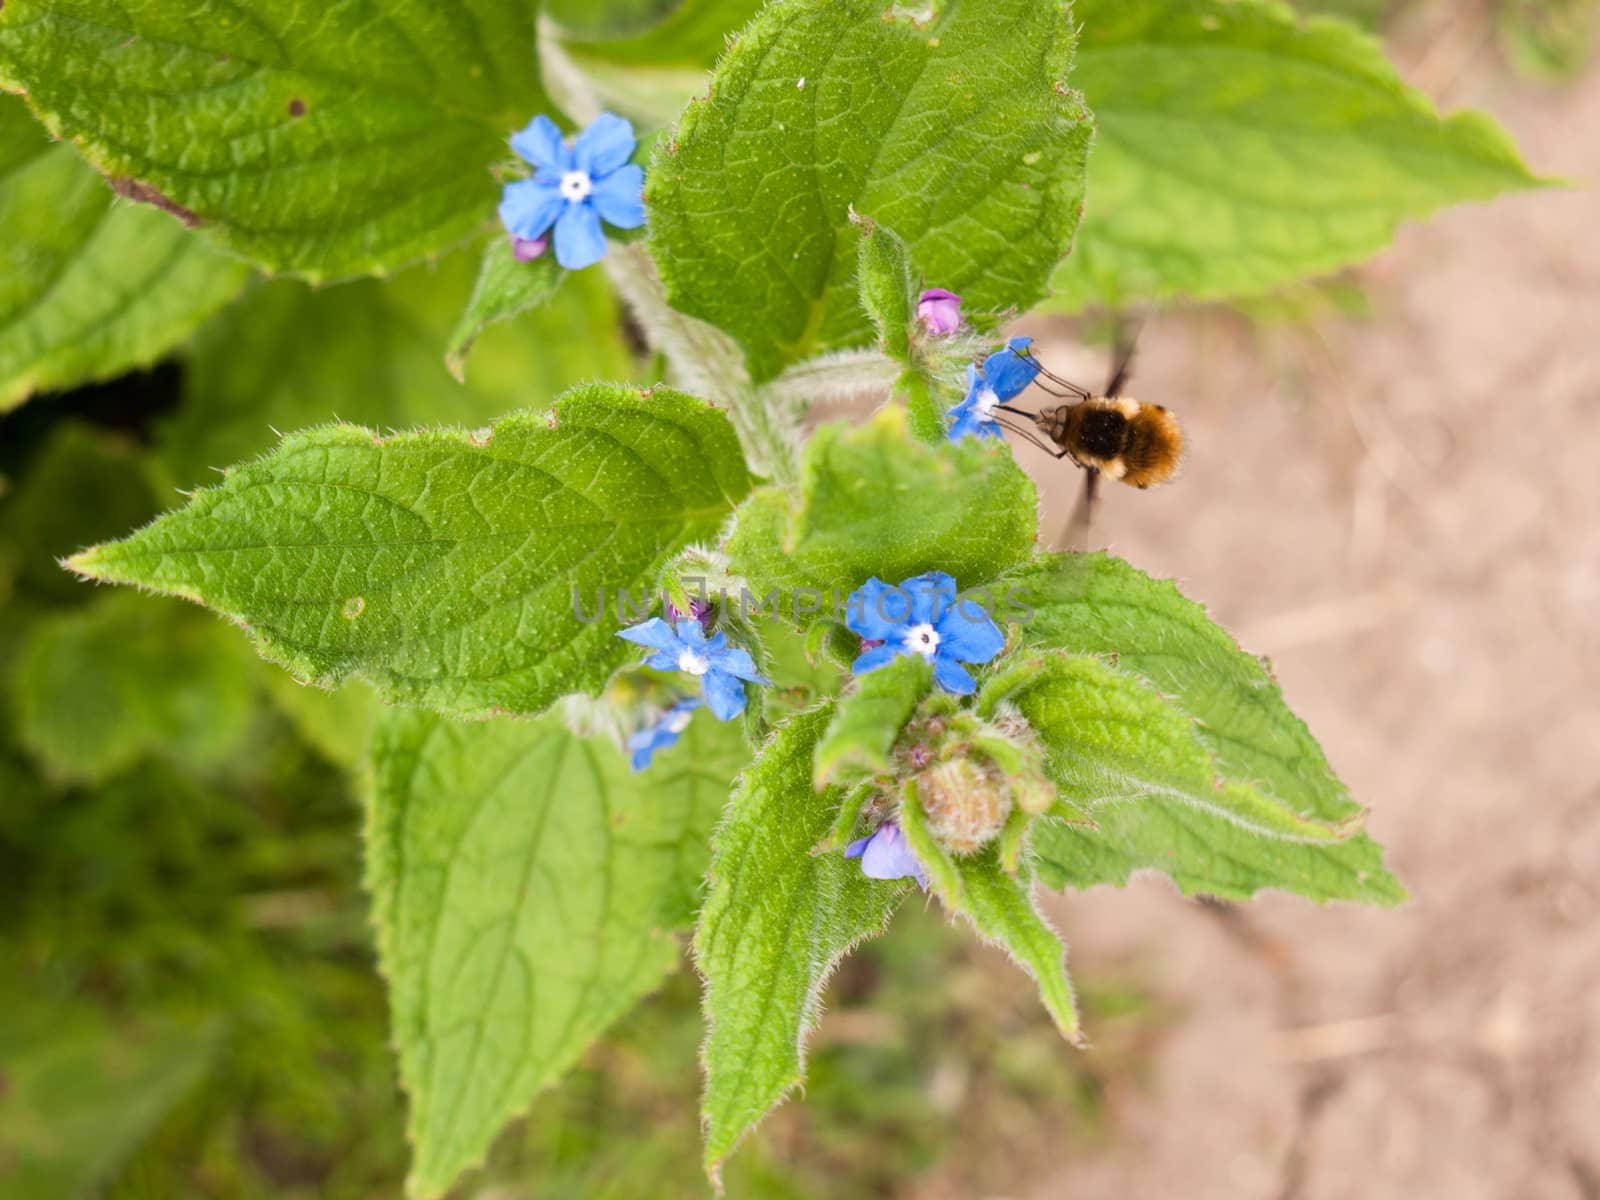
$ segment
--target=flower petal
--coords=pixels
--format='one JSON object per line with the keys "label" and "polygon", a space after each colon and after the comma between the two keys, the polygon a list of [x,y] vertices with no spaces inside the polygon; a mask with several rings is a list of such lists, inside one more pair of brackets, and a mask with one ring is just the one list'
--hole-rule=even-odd
{"label": "flower petal", "polygon": [[708,671],[703,678],[703,691],[708,706],[719,721],[729,721],[743,712],[746,705],[746,697],[743,683],[732,674],[713,668]]}
{"label": "flower petal", "polygon": [[618,170],[634,153],[637,143],[633,128],[625,118],[603,112],[575,141],[572,152],[576,169],[585,171],[597,179]]}
{"label": "flower petal", "polygon": [[748,681],[765,684],[770,683],[759,671],[751,656],[746,650],[739,648],[731,648],[714,656],[711,669],[728,673]]}
{"label": "flower petal", "polygon": [[683,648],[683,641],[668,622],[660,618],[652,618],[639,624],[618,631],[616,637],[663,652],[680,653]]}
{"label": "flower petal", "polygon": [[901,586],[913,598],[909,621],[911,625],[930,624],[936,625],[957,601],[957,587],[954,578],[943,572],[927,572],[904,581]]}
{"label": "flower petal", "polygon": [[854,660],[851,670],[854,675],[862,675],[887,665],[895,658],[907,651],[902,642],[891,645],[881,645],[867,651]]}
{"label": "flower petal", "polygon": [[972,695],[976,689],[975,679],[953,656],[940,653],[935,657],[934,677],[939,686],[948,693],[956,695]]}
{"label": "flower petal", "polygon": [[1004,404],[1019,395],[1030,386],[1039,373],[1039,366],[1029,357],[1024,357],[1018,350],[1026,350],[1032,339],[1016,338],[1007,344],[1007,348],[992,355],[986,361],[983,373],[988,384]]}
{"label": "flower petal", "polygon": [[566,203],[558,190],[527,179],[506,184],[498,210],[501,221],[507,230],[516,237],[528,240],[538,239],[547,232],[560,215]]}
{"label": "flower petal", "polygon": [[560,128],[548,117],[541,114],[533,119],[527,127],[510,138],[511,148],[524,160],[539,169],[557,172],[564,172],[571,169],[571,155],[565,146]]}
{"label": "flower petal", "polygon": [[847,858],[857,858],[861,857],[872,840],[872,834],[849,843],[844,852]]}
{"label": "flower petal", "polygon": [[850,595],[847,602],[846,627],[866,640],[884,640],[897,633],[910,616],[911,598],[904,591],[886,584],[874,576]]}
{"label": "flower petal", "polygon": [[861,858],[862,872],[869,878],[889,880],[911,877],[923,882],[926,878],[921,863],[912,852],[898,824],[893,821],[884,823],[872,837]]}
{"label": "flower petal", "polygon": [[683,645],[699,651],[714,653],[726,647],[726,635],[720,632],[710,639],[707,638],[704,627],[699,621],[692,618],[680,618],[673,623],[680,641]]}
{"label": "flower petal", "polygon": [[642,195],[644,172],[640,165],[628,163],[609,174],[594,181],[591,201],[604,221],[619,229],[635,229],[645,224],[645,211]]}
{"label": "flower petal", "polygon": [[667,672],[678,671],[681,652],[677,651],[670,652],[658,652],[648,656],[645,660],[644,665],[656,670]]}
{"label": "flower petal", "polygon": [[606,255],[607,246],[598,213],[587,203],[569,203],[556,222],[554,243],[557,260],[562,267],[568,270],[580,270],[595,264]]}
{"label": "flower petal", "polygon": [[965,600],[950,607],[938,624],[941,655],[948,655],[958,661],[968,663],[985,663],[993,659],[1004,647],[1006,639],[1004,634],[981,606],[970,600]]}

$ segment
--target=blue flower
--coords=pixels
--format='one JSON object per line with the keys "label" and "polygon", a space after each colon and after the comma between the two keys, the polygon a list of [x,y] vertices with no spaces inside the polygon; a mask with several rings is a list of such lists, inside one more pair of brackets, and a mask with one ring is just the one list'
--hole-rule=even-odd
{"label": "blue flower", "polygon": [[845,850],[846,858],[861,858],[862,871],[869,878],[888,880],[912,877],[925,889],[929,886],[926,872],[912,851],[899,825],[892,820],[884,823],[871,835],[851,843]]}
{"label": "blue flower", "polygon": [[641,624],[618,632],[619,637],[656,651],[645,660],[645,665],[663,671],[680,670],[701,679],[705,701],[719,721],[728,721],[743,712],[747,701],[742,680],[765,684],[771,682],[760,675],[752,658],[745,650],[728,647],[726,634],[720,632],[708,640],[698,621],[689,619],[672,624],[660,618],[653,618]]}
{"label": "blue flower", "polygon": [[1018,337],[1009,340],[1005,349],[989,356],[981,370],[969,363],[967,375],[967,395],[961,403],[946,411],[954,420],[947,434],[951,441],[959,441],[968,436],[1000,438],[1002,434],[994,415],[996,407],[1013,399],[1029,387],[1039,373],[1039,366],[1027,351],[1032,343],[1032,338]]}
{"label": "blue flower", "polygon": [[905,581],[896,589],[874,577],[849,597],[846,625],[867,641],[882,642],[856,658],[851,671],[859,676],[886,665],[899,655],[919,654],[933,662],[935,679],[945,691],[962,696],[974,693],[977,683],[961,663],[988,663],[1002,650],[1006,639],[985,609],[970,600],[958,600],[955,579],[941,572],[929,572]]}
{"label": "blue flower", "polygon": [[568,147],[555,123],[541,114],[510,140],[513,150],[536,169],[532,178],[506,184],[499,208],[500,218],[513,237],[526,241],[538,240],[554,227],[555,255],[562,268],[576,271],[598,262],[607,251],[601,220],[621,229],[637,228],[645,223],[642,167],[629,162],[637,142],[630,122],[611,114],[602,114]]}
{"label": "blue flower", "polygon": [[687,697],[680,700],[664,712],[655,724],[632,734],[627,744],[630,751],[632,768],[636,773],[649,767],[655,753],[676,744],[690,723],[694,712],[705,705],[700,697]]}

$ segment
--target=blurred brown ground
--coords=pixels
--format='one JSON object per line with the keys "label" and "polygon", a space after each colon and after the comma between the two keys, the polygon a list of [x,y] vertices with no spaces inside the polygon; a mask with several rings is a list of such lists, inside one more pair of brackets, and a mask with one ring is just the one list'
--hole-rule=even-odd
{"label": "blurred brown ground", "polygon": [[[1600,200],[1600,71],[1564,89],[1515,81],[1481,37],[1439,29],[1437,39],[1395,49],[1409,76],[1447,107],[1480,106],[1506,122],[1534,168],[1580,185],[1463,210],[1405,232],[1392,252],[1359,273],[1376,307],[1371,319],[1262,331],[1235,317],[1203,312],[1146,324],[1133,392],[1181,412],[1193,443],[1181,481],[1143,496],[1110,485],[1094,537],[1149,572],[1176,577],[1252,650],[1270,656],[1286,692],[1371,815],[1370,827],[1416,900],[1399,912],[1320,907],[1276,893],[1227,911],[1186,901],[1159,878],[1058,900],[1054,908],[1080,977],[1133,955],[1152,964],[1158,989],[1184,1012],[1159,1053],[1151,1086],[1111,1094],[1117,1137],[1105,1150],[1046,1167],[1029,1200],[1183,1197],[1187,1200],[1600,1199]],[[1033,322],[1045,358],[1070,378],[1102,379],[1105,352],[1083,349],[1061,325]],[[1045,495],[1046,531],[1060,530],[1080,477],[1023,448]],[[1062,1158],[1038,1146],[1041,1165]]]}

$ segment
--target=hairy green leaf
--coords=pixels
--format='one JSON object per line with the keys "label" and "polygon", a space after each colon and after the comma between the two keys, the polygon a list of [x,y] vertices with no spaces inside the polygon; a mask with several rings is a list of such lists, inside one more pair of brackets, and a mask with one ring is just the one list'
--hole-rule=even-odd
{"label": "hairy green leaf", "polygon": [[32,626],[21,645],[10,684],[19,739],[49,775],[61,781],[94,783],[107,779],[147,754],[160,753],[201,768],[218,766],[240,747],[254,710],[255,665],[223,623],[183,605],[129,594],[104,596],[87,608],[41,619]]}
{"label": "hairy green leaf", "polygon": [[464,380],[466,357],[483,331],[491,325],[547,303],[556,293],[565,276],[550,252],[532,262],[517,261],[510,239],[496,236],[485,248],[477,279],[467,305],[451,335],[446,353],[446,365],[457,380]]}
{"label": "hairy green leaf", "polygon": [[744,1134],[803,1077],[803,1040],[816,1020],[820,993],[833,968],[855,943],[882,932],[908,885],[867,880],[856,863],[835,852],[813,856],[810,849],[830,833],[843,798],[843,789],[813,790],[813,752],[833,714],[827,703],[782,725],[743,778],[715,838],[710,890],[695,937],[696,962],[705,980],[705,1005],[709,1028],[703,1056],[707,1080],[703,1109],[706,1164],[713,1175]]}
{"label": "hairy green leaf", "polygon": [[[1170,582],[1154,580],[1115,558],[1098,554],[1051,556],[1007,579],[1035,612],[1020,627],[1025,640],[1038,647],[1100,657],[1110,670],[1133,677],[1158,693],[1170,709],[1192,722],[1194,736],[1210,757],[1218,779],[1247,787],[1263,801],[1336,829],[1359,819],[1360,813],[1303,722],[1289,709],[1268,671]],[[1395,904],[1406,893],[1382,866],[1380,849],[1362,833],[1332,845],[1260,837],[1260,816],[1247,828],[1235,813],[1183,803],[1123,803],[1093,804],[1094,831],[1040,821],[1033,840],[1041,877],[1052,886],[1121,882],[1138,867],[1163,870],[1187,890],[1243,897],[1262,887],[1279,887],[1318,899],[1345,898]],[[1056,736],[1083,750],[1081,766],[1067,752],[1052,758],[1066,795],[1086,802],[1098,787],[1101,800],[1150,794],[1146,782],[1130,789],[1120,783],[1162,763],[1155,747],[1136,748],[1147,714],[1111,709],[1120,693],[1096,700],[1093,684],[1079,684],[1066,704],[1055,708],[1036,697],[1040,720],[1056,722]],[[1226,787],[1212,794],[1216,803],[1229,794]]]}
{"label": "hairy green leaf", "polygon": [[151,363],[171,349],[244,287],[249,268],[220,254],[163,213],[116,199],[112,191],[67,145],[54,144],[18,99],[0,96],[0,412],[18,404],[35,391],[76,386]]}
{"label": "hairy green leaf", "polygon": [[812,588],[821,592],[820,609],[825,616],[852,591],[875,575],[892,585],[928,570],[946,571],[964,588],[980,585],[1026,560],[1032,551],[1037,526],[1035,486],[1001,447],[974,439],[931,446],[908,437],[904,410],[889,407],[857,430],[831,424],[820,429],[807,447],[803,466],[802,501],[796,509],[788,492],[777,489],[759,490],[741,510],[728,550],[735,570],[759,590]]}
{"label": "hairy green leaf", "polygon": [[1076,0],[1072,11],[1083,32],[1073,80],[1097,115],[1089,204],[1073,257],[1061,265],[1053,281],[1057,306],[1117,305],[1148,297],[1223,297],[1259,292],[1360,261],[1387,245],[1400,224],[1454,203],[1483,199],[1537,184],[1504,133],[1486,117],[1468,112],[1442,120],[1422,94],[1405,85],[1371,36],[1335,20],[1300,21],[1283,5],[1262,0]]}
{"label": "hairy green leaf", "polygon": [[984,940],[1002,947],[1038,984],[1041,999],[1065,1038],[1076,1044],[1080,1039],[1079,1024],[1072,988],[1066,970],[1065,949],[1055,932],[1039,912],[1033,900],[1026,867],[1014,879],[1001,864],[998,845],[992,843],[974,854],[953,858],[963,884],[958,911]]}
{"label": "hairy green leaf", "polygon": [[460,724],[415,711],[386,710],[375,731],[368,817],[368,886],[373,897],[381,965],[390,985],[394,1037],[411,1106],[412,1196],[442,1195],[462,1171],[481,1160],[497,1131],[574,1062],[586,1046],[654,987],[680,960],[675,932],[691,921],[709,855],[707,840],[748,751],[737,729],[698,715],[680,745],[660,753],[647,773],[635,775],[612,745],[571,735],[556,717]]}
{"label": "hairy green leaf", "polygon": [[819,787],[834,783],[848,784],[891,770],[890,754],[899,734],[932,684],[932,667],[929,660],[919,655],[902,655],[890,664],[856,679],[854,688],[839,700],[832,720],[817,747],[815,759],[815,781]]}
{"label": "hairy green leaf", "polygon": [[1090,119],[1079,98],[1065,87],[1074,41],[1063,0],[987,0],[982,4],[949,3],[921,24],[876,0],[780,0],[764,8],[718,65],[708,97],[691,103],[672,138],[659,146],[646,187],[654,248],[673,305],[719,326],[742,344],[757,382],[824,350],[864,344],[872,335],[855,293],[857,255],[851,210],[883,222],[905,239],[932,284],[961,292],[979,309],[1027,306],[1044,294],[1050,271],[1069,248],[1082,204]]}
{"label": "hairy green leaf", "polygon": [[1054,654],[1033,661],[1030,687],[1012,698],[1049,750],[1048,771],[1066,799],[1094,810],[1109,805],[1139,803],[1147,807],[1192,807],[1235,824],[1251,834],[1312,842],[1337,843],[1357,831],[1361,817],[1358,809],[1339,822],[1324,822],[1300,812],[1250,778],[1231,777],[1222,770],[1202,738],[1200,723],[1137,677],[1092,656]]}
{"label": "hairy green leaf", "polygon": [[541,83],[535,44],[536,3],[519,0],[468,0],[452,5],[400,0],[376,10],[346,5],[307,7],[291,0],[257,0],[246,8],[219,10],[193,3],[128,5],[115,0],[9,0],[0,11],[0,85],[22,92],[53,133],[73,140],[98,170],[129,182],[128,191],[195,222],[214,224],[221,241],[266,267],[318,279],[390,269],[459,242],[492,218],[499,190],[489,168],[509,157],[505,139],[537,113],[556,111]]}
{"label": "hairy green leaf", "polygon": [[569,391],[547,414],[517,412],[477,436],[446,430],[382,437],[358,426],[326,426],[291,435],[270,456],[229,471],[223,481],[129,538],[78,554],[70,566],[91,578],[139,585],[201,602],[246,625],[265,656],[327,687],[351,673],[369,678],[386,698],[468,717],[502,710],[536,714],[564,693],[597,689],[632,652],[616,635],[616,611],[592,619],[598,590],[645,592],[683,546],[712,537],[750,484],[727,417],[693,398],[661,387],[644,394],[616,386],[594,385]]}
{"label": "hairy green leaf", "polygon": [[278,441],[279,433],[340,419],[389,431],[424,425],[482,426],[537,397],[552,396],[584,380],[626,378],[632,365],[619,336],[615,303],[597,271],[574,278],[548,306],[489,331],[478,347],[466,386],[450,377],[439,356],[472,284],[472,259],[454,254],[434,267],[418,267],[388,281],[365,280],[321,290],[287,279],[263,285],[202,332],[190,356],[184,384],[186,403],[158,431],[159,458],[177,483],[187,488],[215,481],[217,469],[267,453]]}
{"label": "hairy green leaf", "polygon": [[916,317],[918,291],[908,251],[903,241],[891,230],[867,218],[863,218],[858,258],[858,282],[860,303],[878,332],[880,347],[887,356],[907,365],[911,362],[911,330]]}

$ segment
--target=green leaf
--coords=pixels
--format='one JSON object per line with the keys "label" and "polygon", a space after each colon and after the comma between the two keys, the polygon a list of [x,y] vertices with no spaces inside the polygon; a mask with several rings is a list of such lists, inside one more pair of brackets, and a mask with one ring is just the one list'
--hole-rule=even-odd
{"label": "green leaf", "polygon": [[200,13],[186,5],[125,5],[116,0],[9,0],[0,11],[0,85],[22,92],[53,133],[73,140],[94,166],[110,177],[133,181],[128,190],[190,220],[214,225],[222,242],[270,269],[318,279],[388,270],[461,241],[492,219],[500,190],[489,168],[509,158],[505,139],[538,112],[556,112],[541,83],[535,41],[537,4],[516,0],[465,0],[456,6],[398,0],[381,9],[334,5],[309,9],[293,0],[256,0],[244,9]]}
{"label": "green leaf", "polygon": [[1054,654],[1033,660],[1031,686],[1012,698],[1049,750],[1048,772],[1066,799],[1095,811],[1100,806],[1132,803],[1146,808],[1191,807],[1232,823],[1253,835],[1337,844],[1358,830],[1362,814],[1355,809],[1344,820],[1324,822],[1295,810],[1292,796],[1280,799],[1249,777],[1231,777],[1219,769],[1195,719],[1138,678],[1091,656]]}
{"label": "green leaf", "polygon": [[1043,295],[1052,268],[1070,246],[1082,204],[1090,119],[1078,97],[1065,87],[1074,40],[1063,0],[989,0],[981,5],[949,3],[921,25],[877,0],[783,0],[768,5],[718,64],[708,97],[691,103],[672,138],[659,146],[646,187],[654,250],[673,305],[722,328],[742,344],[757,383],[824,350],[862,345],[872,337],[854,287],[858,256],[850,210],[881,221],[906,241],[930,283],[961,292],[976,309],[1026,307]]}
{"label": "green leaf", "polygon": [[29,630],[19,650],[10,689],[19,739],[49,775],[62,782],[101,782],[148,754],[159,753],[201,770],[220,766],[240,748],[254,710],[255,666],[223,623],[183,605],[131,595],[105,596],[84,609],[41,619]]}
{"label": "green leaf", "polygon": [[691,922],[709,855],[707,840],[748,752],[736,728],[697,715],[681,744],[658,755],[649,771],[635,776],[612,745],[575,737],[555,718],[459,724],[414,711],[386,710],[375,731],[368,819],[368,885],[373,897],[381,966],[390,984],[393,1034],[411,1107],[409,1126],[414,1156],[408,1191],[423,1199],[443,1194],[462,1171],[481,1160],[498,1130],[575,1061],[588,1044],[653,988],[680,961],[676,931]]}
{"label": "green leaf", "polygon": [[105,1184],[121,1164],[202,1079],[218,1048],[218,1029],[160,1015],[115,1022],[95,1006],[24,993],[19,987],[2,996],[7,1020],[0,1024],[0,1195],[0,1200],[42,1200],[86,1196]]}
{"label": "green leaf", "polygon": [[880,347],[885,354],[902,363],[911,363],[911,330],[916,317],[918,290],[908,252],[903,241],[891,231],[869,218],[860,218],[861,232],[857,278],[861,305],[878,331]]}
{"label": "green leaf", "polygon": [[418,267],[385,282],[369,280],[318,290],[288,279],[262,285],[202,332],[190,356],[184,384],[186,404],[158,429],[158,453],[173,480],[185,488],[215,482],[217,469],[264,454],[278,442],[278,433],[339,419],[388,430],[435,424],[480,427],[536,397],[552,396],[584,380],[627,378],[632,362],[619,336],[616,305],[598,271],[576,277],[544,308],[492,329],[480,342],[465,387],[449,375],[439,355],[472,287],[473,261],[468,255],[453,255],[434,267]]}
{"label": "green leaf", "polygon": [[832,720],[816,751],[814,774],[817,787],[835,783],[848,784],[891,770],[890,754],[899,734],[932,684],[932,664],[920,655],[903,655],[886,666],[856,679],[854,688],[839,700]]}
{"label": "green leaf", "polygon": [[547,303],[561,285],[565,275],[550,252],[531,262],[518,262],[509,238],[495,237],[485,248],[478,276],[465,310],[451,334],[446,353],[446,366],[458,380],[465,380],[465,361],[476,340],[487,327]]}
{"label": "green leaf", "polygon": [[665,66],[710,67],[724,51],[731,36],[760,11],[766,0],[683,0],[652,25],[620,37],[562,37],[563,44],[584,56],[636,67],[657,68]]}
{"label": "green leaf", "polygon": [[784,724],[743,777],[715,839],[710,889],[695,937],[696,962],[705,980],[705,1009],[710,1027],[702,1056],[707,1077],[703,1109],[706,1163],[713,1176],[744,1134],[803,1077],[802,1042],[816,1020],[820,993],[835,964],[858,942],[882,932],[908,884],[867,880],[856,863],[835,852],[813,856],[810,849],[830,833],[844,795],[842,788],[812,789],[812,763],[816,746],[833,714],[827,703]]}
{"label": "green leaf", "polygon": [[116,199],[112,191],[67,145],[54,144],[18,99],[0,96],[0,411],[6,411],[39,390],[73,387],[146,365],[163,356],[243,288],[249,273],[244,265],[227,259],[162,212]]}
{"label": "green leaf", "polygon": [[889,407],[857,430],[831,424],[818,430],[806,449],[800,506],[780,489],[759,490],[742,509],[728,549],[734,569],[764,595],[769,588],[813,588],[821,592],[823,616],[874,575],[893,585],[927,570],[945,570],[963,588],[978,586],[1026,560],[1032,552],[1037,524],[1035,487],[1003,448],[973,439],[931,446],[908,437],[904,410]]}
{"label": "green leaf", "polygon": [[[1194,735],[1210,756],[1219,778],[1245,785],[1308,819],[1338,827],[1361,815],[1304,724],[1287,706],[1277,685],[1260,662],[1239,650],[1232,638],[1170,582],[1156,581],[1107,554],[1051,556],[1009,578],[1017,599],[1035,610],[1020,626],[1025,641],[1037,647],[1101,657],[1109,668],[1143,682],[1193,723]],[[1382,866],[1380,849],[1362,833],[1331,846],[1260,837],[1229,818],[1186,804],[1099,804],[1092,808],[1098,829],[1087,831],[1051,821],[1037,822],[1033,842],[1042,879],[1051,886],[1122,882],[1137,868],[1165,871],[1186,891],[1244,897],[1263,887],[1280,887],[1317,899],[1344,898],[1396,904],[1406,892]],[[1112,739],[1138,737],[1137,728],[1118,734],[1109,726],[1102,740],[1103,769],[1115,785]],[[1058,781],[1068,793],[1087,800],[1085,778],[1068,770]]]}
{"label": "green leaf", "polygon": [[372,681],[385,698],[465,716],[540,712],[562,694],[597,689],[633,650],[616,636],[616,605],[600,620],[579,616],[592,613],[599,588],[646,591],[683,546],[711,538],[750,484],[727,418],[694,398],[659,387],[645,395],[618,386],[592,385],[565,394],[547,414],[518,412],[476,436],[445,429],[385,438],[358,426],[326,426],[291,435],[269,456],[229,472],[223,481],[129,538],[80,553],[69,565],[91,578],[138,585],[205,603],[246,626],[265,656],[326,687],[354,673]]}
{"label": "green leaf", "polygon": [[1083,26],[1074,79],[1096,114],[1097,134],[1090,170],[1089,205],[1074,254],[1055,274],[1056,308],[1174,296],[1209,298],[1256,293],[1360,261],[1388,245],[1399,225],[1454,203],[1488,198],[1537,184],[1500,128],[1481,115],[1466,112],[1442,120],[1422,94],[1404,84],[1373,37],[1334,20],[1298,21],[1285,6],[1260,0],[1076,0],[1072,14]]}
{"label": "green leaf", "polygon": [[985,941],[1002,947],[1038,984],[1041,999],[1063,1036],[1074,1045],[1080,1043],[1080,1029],[1073,992],[1066,970],[1064,946],[1033,901],[1031,884],[1024,868],[1015,879],[1001,865],[998,846],[994,842],[972,855],[954,857],[963,887],[958,911]]}

